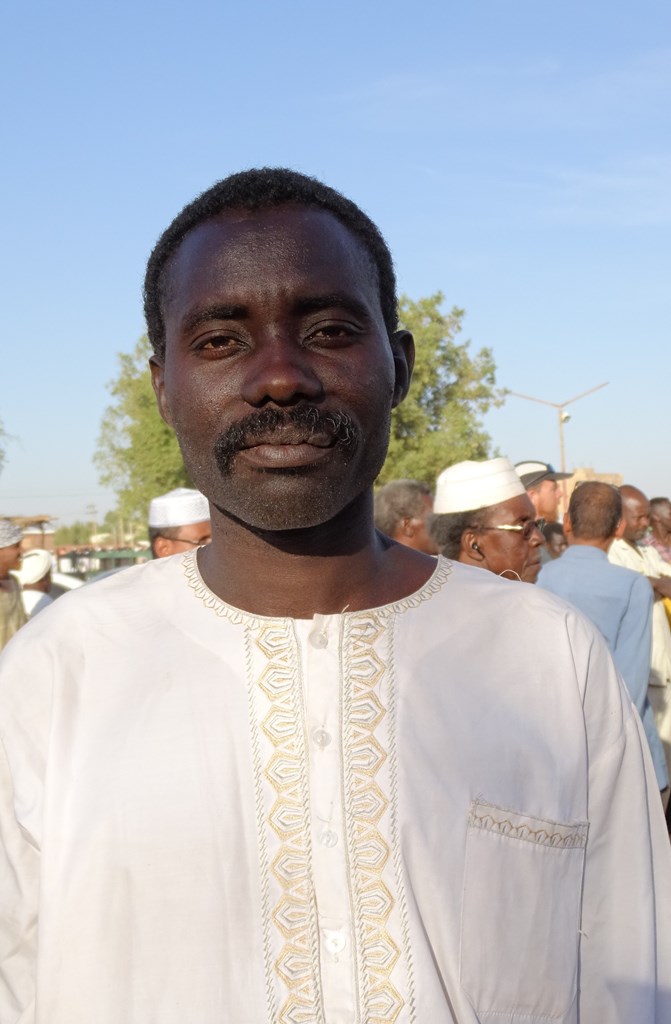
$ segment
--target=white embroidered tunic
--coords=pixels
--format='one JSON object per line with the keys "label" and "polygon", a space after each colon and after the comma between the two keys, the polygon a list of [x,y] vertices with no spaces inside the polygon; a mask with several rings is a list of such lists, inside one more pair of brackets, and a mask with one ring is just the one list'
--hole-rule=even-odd
{"label": "white embroidered tunic", "polygon": [[671,859],[653,773],[638,721],[601,640],[574,611],[544,592],[441,560],[426,588],[401,602],[370,611],[297,620],[256,617],[224,605],[204,586],[192,552],[129,570],[61,599],[17,635],[0,663],[1,807],[0,1021],[4,1024],[431,1024],[577,1024],[653,1023],[671,1020]]}

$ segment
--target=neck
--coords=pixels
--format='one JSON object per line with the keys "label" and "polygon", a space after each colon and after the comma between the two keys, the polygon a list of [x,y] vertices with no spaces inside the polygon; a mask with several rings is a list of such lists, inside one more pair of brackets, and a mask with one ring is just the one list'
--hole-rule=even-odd
{"label": "neck", "polygon": [[374,530],[372,492],[367,492],[327,523],[305,529],[271,532],[256,530],[221,511],[213,509],[211,543],[199,552],[199,566],[206,584],[221,599],[236,607],[258,615],[309,618],[317,613],[334,614],[379,606],[402,598],[423,586],[435,567],[434,559],[394,543]]}
{"label": "neck", "polygon": [[660,543],[667,546],[671,537],[671,533],[659,525],[654,523],[651,526],[651,532],[653,537]]}
{"label": "neck", "polygon": [[577,538],[571,534],[568,538],[569,546],[588,546],[597,548],[607,553],[615,537],[611,536],[606,539],[592,539]]}

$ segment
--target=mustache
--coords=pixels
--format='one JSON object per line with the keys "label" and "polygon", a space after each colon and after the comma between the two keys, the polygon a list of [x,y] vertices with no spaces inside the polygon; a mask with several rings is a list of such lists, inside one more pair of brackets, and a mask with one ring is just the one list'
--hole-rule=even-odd
{"label": "mustache", "polygon": [[307,405],[288,410],[270,408],[248,415],[222,432],[215,441],[214,452],[220,471],[224,473],[229,472],[235,455],[240,451],[253,445],[261,439],[271,444],[273,436],[283,431],[295,431],[305,435],[305,441],[309,443],[311,435],[325,435],[347,455],[353,454],[360,444],[361,433],[359,428],[349,415],[341,410],[324,412],[315,406]]}

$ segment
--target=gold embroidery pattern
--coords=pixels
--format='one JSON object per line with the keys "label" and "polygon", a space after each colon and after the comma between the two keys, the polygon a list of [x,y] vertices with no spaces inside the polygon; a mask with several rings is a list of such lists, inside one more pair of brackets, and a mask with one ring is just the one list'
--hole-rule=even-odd
{"label": "gold embroidery pattern", "polygon": [[272,744],[273,752],[265,764],[263,775],[273,789],[274,801],[267,817],[268,823],[280,841],[280,847],[272,862],[271,869],[281,888],[281,895],[271,912],[272,921],[281,938],[281,949],[273,964],[274,973],[287,994],[276,1019],[278,1024],[319,1024],[323,1019],[319,978],[318,935],[312,878],[308,796],[301,719],[296,699],[296,689],[300,675],[296,663],[292,632],[288,621],[261,621],[254,633],[255,646],[264,658],[264,667],[255,681],[257,697],[264,696],[261,728]]}
{"label": "gold embroidery pattern", "polygon": [[394,657],[395,641],[393,625],[387,624],[388,670],[390,682],[387,701],[389,724],[388,734],[390,814],[390,837],[396,874],[396,882],[407,977],[407,996],[408,1024],[416,1024],[416,1015],[413,960],[409,934],[410,930],[404,882],[404,873],[398,823],[398,764],[396,750],[396,707],[394,677]]}
{"label": "gold embroidery pattern", "polygon": [[588,829],[587,823],[565,824],[529,817],[493,805],[477,801],[471,804],[469,815],[469,826],[523,841],[545,846],[562,849],[584,848],[586,844]]}
{"label": "gold embroidery pattern", "polygon": [[377,779],[388,755],[374,734],[386,719],[387,711],[380,700],[379,689],[386,667],[373,646],[385,632],[380,617],[373,612],[355,616],[346,629],[345,649],[351,652],[345,667],[345,685],[349,690],[345,714],[345,797],[347,806],[348,838],[354,895],[356,928],[361,977],[361,989],[364,1003],[362,1019],[371,1024],[394,1024],[405,1005],[404,998],[392,982],[392,975],[402,952],[390,931],[389,920],[397,901],[385,881],[384,872],[390,856],[390,849],[378,826],[389,807],[389,799]]}
{"label": "gold embroidery pattern", "polygon": [[[208,588],[200,574],[197,559],[197,548],[185,553],[182,562],[183,570],[189,587],[193,590],[196,598],[217,615],[226,618],[234,624],[255,627],[260,623],[274,623],[279,620],[252,615],[225,603]],[[452,573],[451,563],[442,556],[438,556],[436,568],[428,581],[419,591],[376,611],[370,611],[371,616],[379,612],[399,614],[417,607],[434,594],[440,591]],[[360,613],[351,613],[352,617]],[[344,618],[349,617],[345,613]]]}
{"label": "gold embroidery pattern", "polygon": [[255,696],[253,679],[251,645],[251,630],[245,629],[245,656],[249,706],[251,743],[255,786],[255,804],[260,856],[260,886],[261,892],[263,947],[268,1015],[268,1020],[275,1020],[277,1015],[270,935],[270,887],[267,845],[265,830],[265,811],[263,797],[262,774],[262,761],[259,732],[255,719]]}

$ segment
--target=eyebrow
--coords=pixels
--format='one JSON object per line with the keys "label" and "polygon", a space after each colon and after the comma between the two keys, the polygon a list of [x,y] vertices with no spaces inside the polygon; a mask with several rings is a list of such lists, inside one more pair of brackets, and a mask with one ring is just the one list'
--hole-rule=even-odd
{"label": "eyebrow", "polygon": [[243,319],[248,316],[248,308],[240,304],[228,304],[214,303],[194,310],[185,317],[182,323],[182,330],[190,331],[214,320],[222,320]]}
{"label": "eyebrow", "polygon": [[311,296],[296,300],[294,307],[295,312],[301,315],[306,315],[323,311],[328,309],[337,308],[343,309],[358,318],[367,321],[371,320],[371,315],[367,305],[349,294],[338,293],[330,293],[321,295]]}
{"label": "eyebrow", "polygon": [[[293,310],[297,315],[306,315],[336,308],[342,309],[359,319],[369,323],[372,316],[366,304],[352,296],[341,293],[328,293],[323,295],[307,296],[299,299],[294,303]],[[215,320],[221,321],[246,319],[249,315],[249,307],[243,304],[213,303],[194,310],[186,315],[182,323],[182,330],[188,332]]]}

